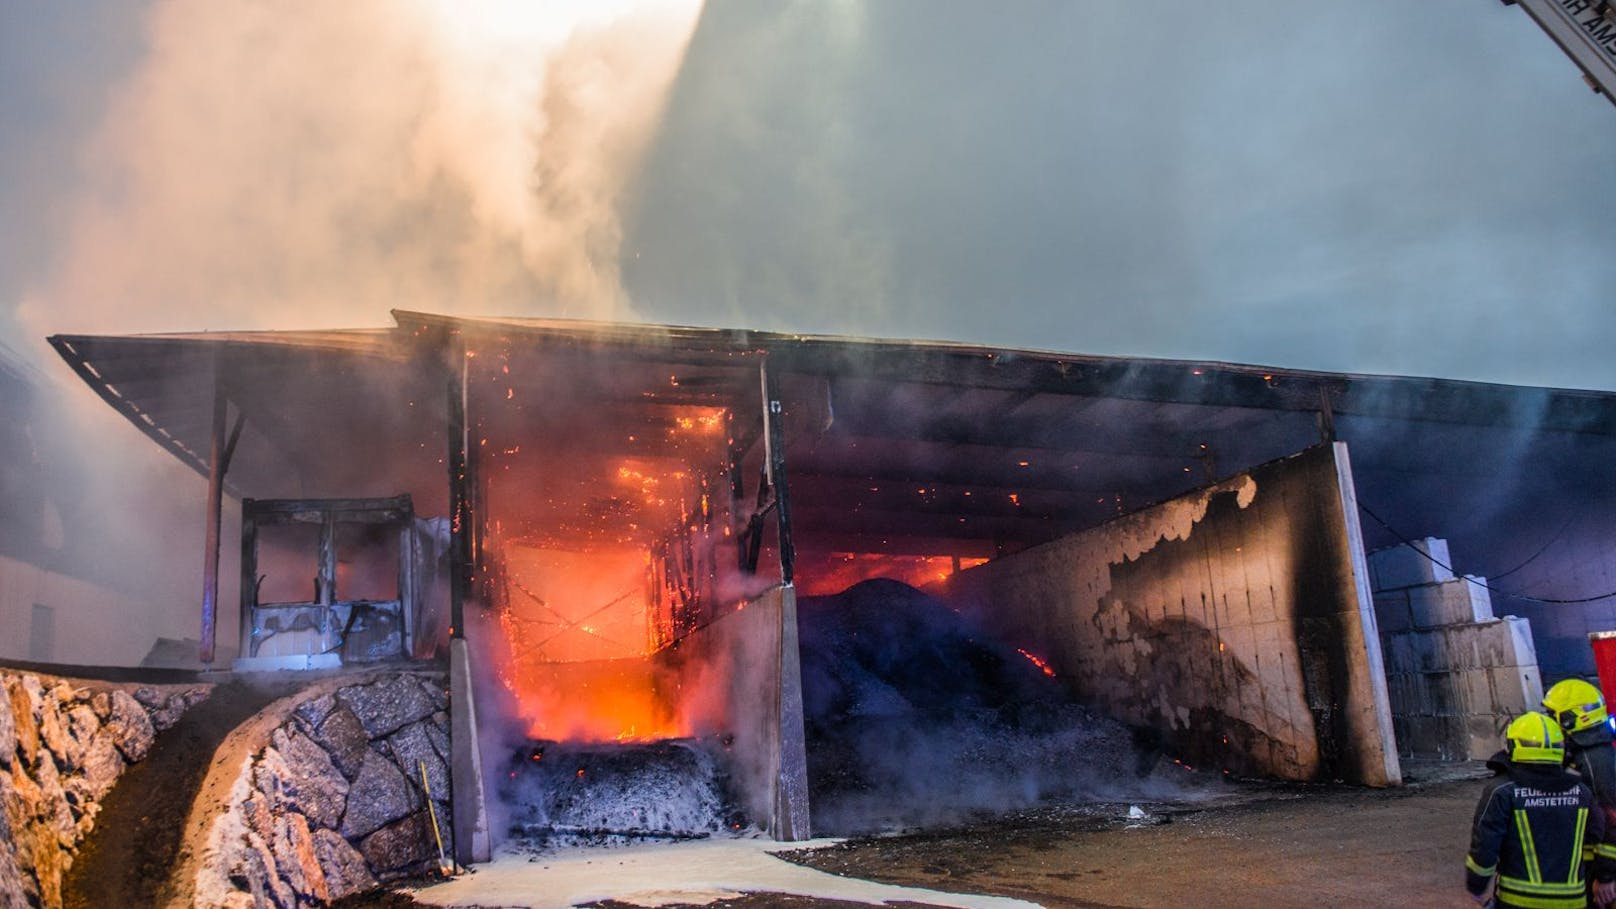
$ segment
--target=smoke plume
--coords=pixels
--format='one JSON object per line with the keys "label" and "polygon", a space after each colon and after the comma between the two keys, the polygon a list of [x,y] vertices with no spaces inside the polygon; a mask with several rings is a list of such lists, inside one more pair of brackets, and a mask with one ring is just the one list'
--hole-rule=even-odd
{"label": "smoke plume", "polygon": [[[143,54],[105,100],[104,113],[80,150],[79,178],[52,217],[61,226],[53,257],[17,304],[16,320],[63,389],[50,389],[28,429],[67,480],[40,490],[46,514],[60,514],[65,538],[117,539],[114,546],[92,546],[98,566],[69,565],[69,574],[114,579],[135,598],[122,609],[149,612],[139,624],[164,636],[195,635],[203,503],[201,481],[138,435],[43,350],[49,334],[344,327],[382,324],[390,307],[444,311],[630,319],[634,314],[619,282],[620,210],[695,24],[700,0],[535,5],[503,0],[266,4],[242,0],[158,0],[144,13]],[[40,601],[59,609],[56,660],[137,661],[149,641],[128,641],[120,655],[67,630],[90,618],[65,595]],[[220,641],[232,640],[235,612],[229,595],[221,605]],[[226,507],[225,540],[233,539],[233,508]],[[222,577],[236,570],[226,544]]]}
{"label": "smoke plume", "polygon": [[56,278],[21,306],[22,321],[33,332],[275,328],[375,324],[388,307],[621,318],[632,314],[618,279],[619,202],[657,121],[696,17],[693,1],[634,11],[532,10],[518,3],[360,2],[287,6],[240,1],[165,0],[149,11],[146,60],[116,92],[86,154],[85,181],[70,204],[68,235]]}

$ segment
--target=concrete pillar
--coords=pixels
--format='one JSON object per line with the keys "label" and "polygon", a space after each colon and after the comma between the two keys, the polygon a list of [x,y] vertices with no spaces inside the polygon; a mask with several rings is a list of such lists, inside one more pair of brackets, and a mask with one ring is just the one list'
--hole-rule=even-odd
{"label": "concrete pillar", "polygon": [[484,792],[469,648],[464,637],[454,637],[450,642],[451,794],[456,861],[463,865],[488,861],[491,856],[491,843]]}
{"label": "concrete pillar", "polygon": [[1354,481],[1346,442],[1331,442],[1338,484],[1341,515],[1345,531],[1342,542],[1346,549],[1344,556],[1350,564],[1350,591],[1344,591],[1345,596],[1356,604],[1356,616],[1342,614],[1341,631],[1352,649],[1362,648],[1363,659],[1348,660],[1348,703],[1354,706],[1347,722],[1357,742],[1356,750],[1360,779],[1370,785],[1398,785],[1402,783],[1380,636],[1378,630],[1371,578],[1363,544]]}
{"label": "concrete pillar", "polygon": [[770,837],[780,841],[795,841],[810,838],[810,828],[802,690],[795,590],[791,584],[781,590],[778,674],[778,704],[776,733],[778,744],[772,815],[769,826]]}

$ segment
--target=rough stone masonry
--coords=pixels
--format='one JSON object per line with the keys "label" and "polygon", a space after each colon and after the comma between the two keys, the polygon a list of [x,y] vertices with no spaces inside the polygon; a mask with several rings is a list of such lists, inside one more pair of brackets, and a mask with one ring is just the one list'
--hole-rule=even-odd
{"label": "rough stone masonry", "polygon": [[0,821],[0,909],[62,906],[62,880],[89,831],[93,829],[102,800],[129,765],[144,759],[157,733],[172,726],[186,710],[208,696],[210,686],[120,686],[24,673],[0,672]]}
{"label": "rough stone masonry", "polygon": [[[437,866],[437,841],[426,792],[429,787],[445,852],[450,855],[447,680],[443,672],[394,672],[326,681],[274,704],[226,740],[192,815],[202,820],[200,859],[179,895],[183,904],[204,907],[316,907]],[[209,787],[222,796],[223,805],[210,802]]]}

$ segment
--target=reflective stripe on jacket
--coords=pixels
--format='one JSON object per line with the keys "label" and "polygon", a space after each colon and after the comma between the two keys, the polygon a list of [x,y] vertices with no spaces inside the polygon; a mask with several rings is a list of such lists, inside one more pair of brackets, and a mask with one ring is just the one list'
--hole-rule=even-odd
{"label": "reflective stripe on jacket", "polygon": [[1498,906],[1522,909],[1582,909],[1588,905],[1585,848],[1591,853],[1592,871],[1601,881],[1616,876],[1616,843],[1608,843],[1605,813],[1598,809],[1591,789],[1560,767],[1510,764],[1508,775],[1495,778],[1484,789],[1475,814],[1470,851],[1466,858],[1467,887],[1473,894],[1482,894],[1491,878],[1497,877],[1495,896]]}

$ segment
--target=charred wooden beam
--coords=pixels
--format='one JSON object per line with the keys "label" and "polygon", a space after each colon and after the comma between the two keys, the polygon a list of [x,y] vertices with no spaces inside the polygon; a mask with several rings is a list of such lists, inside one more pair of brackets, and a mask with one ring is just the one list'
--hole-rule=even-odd
{"label": "charred wooden beam", "polygon": [[787,585],[793,584],[795,557],[791,533],[791,507],[785,461],[785,442],[782,425],[783,411],[777,379],[765,360],[760,366],[766,468],[768,484],[772,490],[773,504],[777,519],[778,545],[782,582]]}
{"label": "charred wooden beam", "polygon": [[470,445],[467,418],[467,390],[469,363],[463,347],[453,346],[449,349],[458,355],[458,361],[447,370],[446,394],[447,408],[448,473],[451,522],[450,568],[451,638],[465,637],[464,618],[464,603],[470,593],[474,567],[471,534],[472,521],[471,508]]}
{"label": "charred wooden beam", "polygon": [[878,485],[899,484],[916,488],[947,487],[1005,493],[1041,491],[1082,496],[1108,495],[1137,488],[1165,489],[1164,476],[1189,477],[1201,462],[1197,459],[1183,459],[1142,471],[1138,465],[1123,465],[1127,471],[1108,463],[1076,469],[1031,465],[1023,469],[1014,464],[990,469],[979,458],[919,459],[881,463],[864,462],[840,451],[820,451],[799,454],[794,461],[794,474],[806,480],[823,477],[835,481],[867,481]]}
{"label": "charred wooden beam", "polygon": [[[1047,515],[987,515],[961,516],[900,510],[886,511],[863,509],[853,512],[832,506],[800,504],[797,514],[797,523],[804,532],[813,531],[818,539],[834,539],[838,533],[846,532],[849,536],[880,537],[895,535],[914,535],[935,538],[985,539],[1042,542],[1080,529],[1083,522],[1078,512],[1059,518]],[[1111,515],[1095,505],[1096,523]]]}
{"label": "charred wooden beam", "polygon": [[[969,486],[929,483],[897,482],[874,482],[862,478],[805,474],[793,472],[798,507],[821,503],[852,513],[862,508],[957,516],[1047,515],[1057,517],[1093,504],[1100,497],[1087,490],[1049,490],[976,484]],[[1115,493],[1107,490],[1106,499]]]}
{"label": "charred wooden beam", "polygon": [[1196,432],[1192,427],[1154,425],[1142,419],[1123,425],[1084,423],[1068,419],[1004,416],[997,412],[957,415],[946,413],[914,413],[911,408],[886,406],[885,402],[869,402],[862,405],[846,404],[839,407],[833,434],[875,439],[896,439],[944,445],[968,445],[1005,451],[1048,452],[1053,456],[1091,454],[1142,457],[1170,460],[1197,457],[1199,444],[1217,434],[1212,431]]}
{"label": "charred wooden beam", "polygon": [[244,514],[251,514],[258,524],[322,523],[326,514],[334,514],[338,523],[388,524],[413,514],[412,498],[407,494],[388,498],[325,498],[260,500],[250,499],[243,502]]}
{"label": "charred wooden beam", "polygon": [[1331,388],[1326,385],[1321,385],[1318,390],[1319,404],[1317,415],[1320,438],[1321,442],[1328,443],[1336,440],[1336,430]]}
{"label": "charred wooden beam", "polygon": [[928,536],[918,531],[871,534],[819,530],[800,520],[794,532],[799,554],[808,553],[816,554],[841,553],[922,556],[954,556],[962,558],[992,558],[999,553],[998,542],[990,538],[972,537]]}

